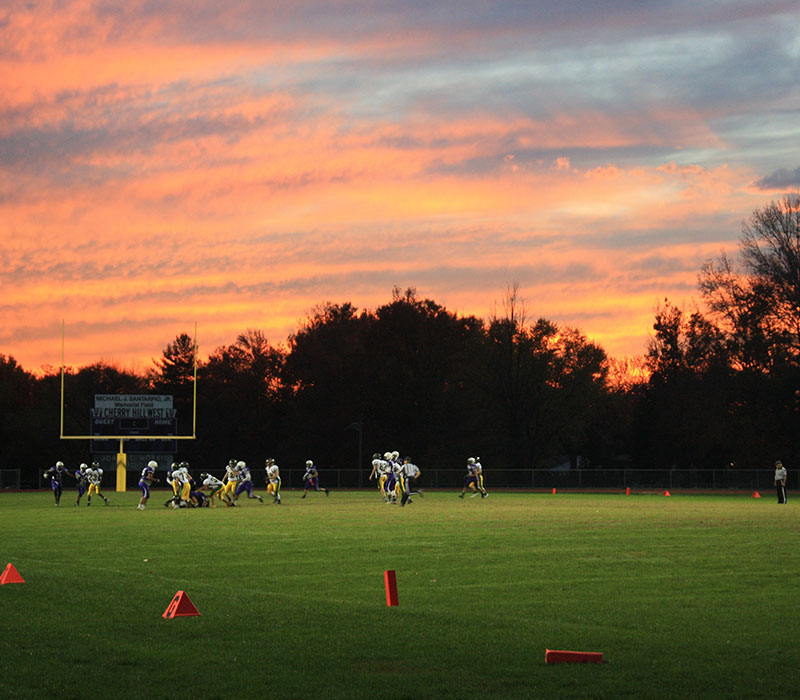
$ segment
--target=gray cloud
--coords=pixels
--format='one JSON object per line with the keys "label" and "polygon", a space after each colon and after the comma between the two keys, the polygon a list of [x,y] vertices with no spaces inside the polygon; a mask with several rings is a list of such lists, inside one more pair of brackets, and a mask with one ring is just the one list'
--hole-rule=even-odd
{"label": "gray cloud", "polygon": [[800,188],[800,166],[793,170],[789,170],[784,168],[779,169],[768,175],[758,180],[754,185],[760,189],[766,190],[796,188]]}

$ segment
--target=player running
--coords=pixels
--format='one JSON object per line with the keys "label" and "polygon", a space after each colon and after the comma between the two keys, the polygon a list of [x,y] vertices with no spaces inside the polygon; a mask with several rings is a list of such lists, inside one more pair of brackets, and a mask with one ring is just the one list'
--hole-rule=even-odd
{"label": "player running", "polygon": [[482,499],[488,498],[488,493],[484,486],[484,482],[483,469],[479,457],[475,457],[474,469],[474,473],[476,477],[476,488],[480,491]]}
{"label": "player running", "polygon": [[306,498],[308,490],[320,491],[321,490],[325,492],[327,497],[329,494],[329,489],[320,487],[318,471],[312,460],[307,460],[305,464],[306,469],[303,476],[304,486],[304,490],[301,498]]}
{"label": "player running", "polygon": [[226,472],[223,478],[224,488],[221,497],[225,500],[227,504],[231,506],[235,505],[234,498],[239,476],[238,477],[237,462],[235,459],[231,459],[226,467]]}
{"label": "player running", "polygon": [[104,501],[107,506],[109,503],[109,499],[104,496],[101,491],[101,486],[103,471],[98,462],[93,462],[91,468],[87,467],[86,472],[89,483],[89,487],[87,495],[87,506],[91,506],[91,499],[93,494],[100,496]]}
{"label": "player running", "polygon": [[159,481],[155,476],[155,471],[158,467],[156,460],[150,460],[142,470],[138,484],[143,494],[137,507],[138,510],[145,510],[147,502],[150,496],[150,488],[151,484]]}
{"label": "player running", "polygon": [[476,466],[477,460],[473,456],[467,459],[467,475],[461,492],[459,498],[463,499],[467,490],[473,491],[471,497],[477,496],[479,492],[477,484],[478,482],[478,476],[476,472]]}
{"label": "player running", "polygon": [[267,482],[267,495],[272,494],[274,504],[281,505],[281,497],[280,493],[281,483],[279,468],[274,459],[268,458],[265,463]]}
{"label": "player running", "polygon": [[65,467],[64,463],[58,460],[54,465],[44,472],[44,478],[50,480],[50,484],[54,497],[56,506],[59,506],[63,490],[63,476],[68,475],[72,476]]}
{"label": "player running", "polygon": [[85,463],[81,463],[78,469],[75,470],[74,477],[76,480],[77,498],[74,506],[79,506],[81,497],[88,491],[88,478],[87,471],[89,466]]}
{"label": "player running", "polygon": [[253,493],[253,485],[251,472],[244,461],[240,461],[236,464],[238,475],[238,485],[235,492],[234,499],[234,504],[236,504],[240,495],[246,491],[247,493],[248,499],[256,499],[263,503],[263,497]]}

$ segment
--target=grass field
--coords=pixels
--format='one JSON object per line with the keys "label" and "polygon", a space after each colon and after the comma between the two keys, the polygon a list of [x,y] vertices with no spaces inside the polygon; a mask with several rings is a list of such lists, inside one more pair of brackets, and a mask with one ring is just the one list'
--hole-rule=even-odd
{"label": "grass field", "polygon": [[[797,612],[800,528],[794,506],[740,495],[493,494],[487,499],[459,499],[453,493],[430,493],[403,509],[382,504],[374,493],[284,494],[284,506],[261,505],[253,500],[236,509],[173,511],[160,506],[166,496],[156,491],[146,512],[135,510],[138,493],[110,494],[112,505],[74,508],[69,490],[57,509],[49,492],[0,494],[0,569],[12,561],[27,583],[0,586],[0,697],[19,700],[288,698],[395,699],[637,698],[797,698],[800,676]],[[603,652],[607,664],[545,665],[545,648]],[[186,591],[202,615],[166,620],[161,615],[178,589]],[[400,606],[387,608],[383,577],[383,570],[396,569]]]}

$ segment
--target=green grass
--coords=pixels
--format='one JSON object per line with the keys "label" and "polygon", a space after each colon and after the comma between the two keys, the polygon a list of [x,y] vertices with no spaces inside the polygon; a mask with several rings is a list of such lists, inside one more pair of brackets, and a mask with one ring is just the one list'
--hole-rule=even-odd
{"label": "green grass", "polygon": [[[282,507],[247,502],[241,508],[174,512],[160,506],[166,496],[156,492],[146,512],[135,510],[138,493],[110,494],[112,505],[75,508],[69,491],[56,509],[49,493],[0,494],[0,568],[12,561],[27,583],[0,586],[0,698],[69,700],[295,698],[387,699],[646,698],[787,698],[797,696],[800,667],[796,605],[800,569],[799,524],[793,504],[780,508],[769,498],[724,495],[492,494],[489,499],[459,499],[453,493],[430,493],[404,509],[381,504],[374,493],[285,494]],[[544,665],[545,648],[604,652],[603,665]],[[165,620],[161,616],[177,590],[186,590],[202,616]],[[396,569],[400,606],[386,607],[383,570]]]}

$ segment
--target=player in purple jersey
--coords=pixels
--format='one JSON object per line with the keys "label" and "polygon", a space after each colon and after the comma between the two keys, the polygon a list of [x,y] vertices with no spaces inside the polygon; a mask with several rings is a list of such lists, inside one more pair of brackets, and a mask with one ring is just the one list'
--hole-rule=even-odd
{"label": "player in purple jersey", "polygon": [[461,492],[459,498],[463,499],[467,490],[471,490],[473,493],[472,498],[478,494],[478,479],[475,468],[476,458],[470,457],[467,461],[467,475]]}
{"label": "player in purple jersey", "polygon": [[306,470],[303,476],[304,486],[303,494],[301,498],[305,498],[307,494],[308,490],[324,491],[327,497],[329,494],[329,489],[320,487],[318,471],[312,460],[307,460],[305,464]]}
{"label": "player in purple jersey", "polygon": [[246,491],[249,499],[256,499],[263,503],[263,498],[259,495],[253,493],[253,485],[251,472],[244,461],[239,461],[236,465],[238,476],[238,484],[235,491],[233,503],[236,504],[240,495]]}
{"label": "player in purple jersey", "polygon": [[74,473],[74,477],[76,480],[77,498],[74,506],[79,506],[81,497],[85,494],[88,489],[88,474],[87,476],[88,464],[82,463]]}
{"label": "player in purple jersey", "polygon": [[60,506],[60,500],[63,490],[63,475],[71,475],[65,467],[63,462],[57,461],[55,465],[44,472],[44,477],[50,480],[50,485],[53,492],[56,506]]}
{"label": "player in purple jersey", "polygon": [[142,471],[138,484],[142,492],[142,496],[136,509],[144,510],[147,502],[150,496],[150,484],[160,481],[155,476],[155,471],[158,467],[156,460],[150,460],[146,466]]}

